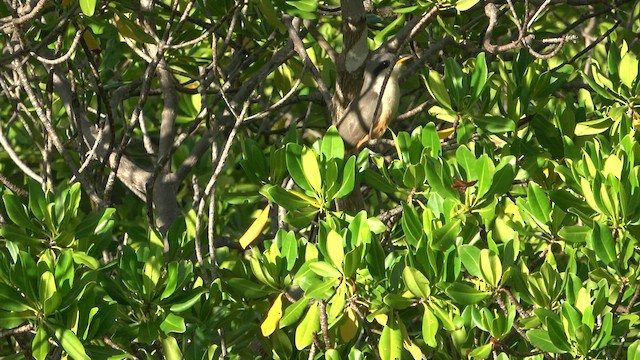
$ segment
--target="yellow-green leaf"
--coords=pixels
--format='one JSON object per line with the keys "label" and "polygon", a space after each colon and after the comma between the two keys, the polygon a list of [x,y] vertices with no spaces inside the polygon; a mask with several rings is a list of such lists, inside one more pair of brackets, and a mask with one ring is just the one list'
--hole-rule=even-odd
{"label": "yellow-green leaf", "polygon": [[301,350],[305,348],[310,345],[313,341],[313,334],[318,332],[320,328],[318,303],[316,302],[312,305],[311,305],[307,313],[296,329],[295,336],[295,344],[297,349]]}
{"label": "yellow-green leaf", "polygon": [[629,52],[623,56],[620,62],[618,72],[620,76],[620,81],[628,87],[631,88],[638,75],[638,59],[630,52]]}
{"label": "yellow-green leaf", "polygon": [[342,271],[343,267],[344,253],[343,240],[342,236],[335,231],[331,229],[327,236],[327,243],[326,245],[328,254],[330,259],[335,266]]}
{"label": "yellow-green leaf", "polygon": [[342,340],[346,343],[352,340],[356,336],[358,329],[358,319],[356,314],[354,310],[349,306],[346,311],[346,317],[344,322],[340,326],[339,330]]}
{"label": "yellow-green leaf", "polygon": [[264,228],[268,221],[271,204],[268,204],[262,211],[256,219],[242,236],[239,240],[239,242],[243,249],[250,245],[260,234]]}
{"label": "yellow-green leaf", "polygon": [[283,303],[282,298],[283,294],[281,292],[276,298],[273,303],[267,314],[267,316],[261,325],[261,329],[263,336],[267,337],[271,335],[278,327],[279,322],[282,317],[283,313]]}
{"label": "yellow-green leaf", "polygon": [[321,193],[322,184],[322,180],[319,167],[317,160],[316,154],[310,148],[304,147],[302,151],[301,161],[304,174],[307,180],[311,186],[317,193]]}

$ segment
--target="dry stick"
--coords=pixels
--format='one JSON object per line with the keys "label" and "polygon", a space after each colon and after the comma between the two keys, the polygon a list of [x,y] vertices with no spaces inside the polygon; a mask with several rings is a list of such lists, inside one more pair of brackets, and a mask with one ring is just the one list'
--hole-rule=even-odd
{"label": "dry stick", "polygon": [[[521,39],[525,31],[525,30],[522,25],[522,24],[519,20],[518,16],[513,5],[512,0],[507,0],[508,7],[511,12],[514,21],[518,29],[519,36],[519,39]],[[526,14],[525,12],[525,16],[526,18]]]}
{"label": "dry stick", "polygon": [[6,329],[0,329],[0,338],[11,336],[24,333],[29,332],[34,329],[33,325],[31,324],[27,324],[11,329],[4,330]]}
{"label": "dry stick", "polygon": [[65,149],[63,144],[58,136],[52,123],[46,116],[45,112],[40,102],[33,91],[27,79],[27,75],[18,60],[13,60],[13,66],[14,70],[17,74],[21,85],[25,91],[36,112],[44,126],[54,145],[65,161],[68,167],[81,184],[94,203],[101,204],[101,200],[97,195],[93,186],[86,178],[83,174],[79,173],[72,159]]}
{"label": "dry stick", "polygon": [[[525,332],[514,322],[512,325],[513,329],[527,342],[532,345]],[[508,315],[508,310],[505,305],[499,294],[496,297],[496,301],[500,307],[503,311],[505,315]],[[552,359],[548,354],[541,351],[536,351],[538,352],[533,352],[527,353],[524,356],[531,356],[541,354],[548,359]],[[518,354],[524,354],[526,353],[522,353],[516,352],[507,347],[502,347],[505,352],[509,351],[513,351],[515,356],[522,356]],[[504,289],[498,289],[498,291],[502,291],[510,295],[510,293]],[[511,299],[512,294],[509,298]],[[519,307],[519,304],[516,306]]]}
{"label": "dry stick", "polygon": [[[485,14],[489,19],[489,23],[486,30],[483,42],[483,45],[486,50],[491,53],[497,53],[512,50],[522,46],[523,41],[527,41],[534,37],[531,33],[524,38],[524,33],[519,31],[519,34],[517,39],[509,43],[501,45],[495,45],[491,43],[491,39],[494,29],[497,24],[499,11],[497,7],[494,3],[487,3],[485,6]],[[520,27],[519,22],[518,25]]]}
{"label": "dry stick", "polygon": [[551,0],[546,0],[538,9],[535,14],[531,17],[526,25],[526,26],[525,30],[529,30],[537,18],[542,12],[549,4]]}
{"label": "dry stick", "polygon": [[336,64],[339,55],[336,51],[328,42],[324,37],[317,29],[315,23],[310,20],[304,19],[303,23],[305,27],[324,51],[326,52],[333,64]]}
{"label": "dry stick", "polygon": [[[329,112],[329,119],[333,118],[332,102],[329,90],[317,68],[310,59],[302,41],[298,33],[298,29],[301,20],[287,15],[282,18],[287,28],[289,36],[293,43],[294,49],[301,58],[306,66],[310,68],[312,74],[318,86],[318,89],[322,95],[327,109]],[[293,23],[294,18],[296,23]]]}
{"label": "dry stick", "polygon": [[601,42],[605,39],[620,25],[620,21],[617,21],[610,29],[582,50],[575,55],[570,59],[560,64],[549,71],[549,72],[553,72],[565,65],[573,62],[581,56],[592,49]]}
{"label": "dry stick", "polygon": [[[43,178],[38,175],[22,161],[18,155],[13,149],[5,136],[1,125],[0,127],[0,144],[7,153],[12,161],[17,165],[20,170],[21,170],[27,175],[41,184],[44,182]],[[10,122],[17,116],[17,112],[13,112]]]}
{"label": "dry stick", "polygon": [[326,302],[323,300],[318,301],[320,313],[320,323],[325,347],[325,351],[332,348],[330,338],[329,336],[328,323],[326,308]]}
{"label": "dry stick", "polygon": [[113,341],[112,339],[107,336],[103,336],[102,339],[106,345],[107,345],[113,349],[118,350],[122,352],[126,352],[126,350],[114,342]]}
{"label": "dry stick", "polygon": [[12,26],[16,29],[19,28],[15,25],[19,25],[31,20],[35,19],[42,10],[47,2],[47,0],[41,0],[32,8],[31,12],[18,18],[13,18],[9,16],[1,19],[0,20],[2,23],[0,26],[0,31],[2,31],[6,28]]}
{"label": "dry stick", "polygon": [[158,65],[164,53],[164,43],[161,41],[158,46],[154,59],[147,67],[143,76],[143,81],[141,88],[138,102],[132,114],[127,127],[115,154],[114,158],[111,165],[111,172],[107,180],[103,197],[105,200],[110,198],[113,187],[120,163],[126,147],[130,142],[133,131],[137,124],[142,109],[148,98],[149,91],[151,87],[151,81]]}
{"label": "dry stick", "polygon": [[1,183],[10,190],[14,193],[22,197],[28,197],[29,193],[26,191],[20,188],[18,185],[14,184],[6,177],[0,171],[0,183]]}
{"label": "dry stick", "polygon": [[316,349],[317,351],[315,342],[314,341],[311,345],[311,346],[308,358],[309,360],[313,360],[315,357]]}
{"label": "dry stick", "polygon": [[[223,17],[217,21],[216,21],[215,25],[208,24],[208,26],[204,26],[197,24],[207,29],[204,34],[196,38],[173,46],[173,41],[170,42],[172,44],[168,47],[174,49],[179,49],[188,46],[196,44],[205,39],[211,34],[215,35],[215,31],[219,30],[220,28],[235,11],[241,5],[237,3],[225,13]],[[187,20],[192,20],[189,16],[187,11],[182,12],[178,11],[178,14],[182,14],[181,15],[180,23],[182,24]],[[173,38],[169,39],[173,40]]]}
{"label": "dry stick", "polygon": [[68,9],[64,15],[56,25],[47,35],[43,37],[37,45],[31,48],[27,49],[20,49],[1,58],[0,59],[0,65],[11,62],[14,59],[20,56],[26,55],[28,53],[35,53],[41,48],[49,44],[51,40],[60,34],[66,27],[68,23],[71,16],[74,15],[79,5],[76,3]]}
{"label": "dry stick", "polygon": [[[229,103],[229,111],[236,117],[236,121],[223,147],[222,151],[218,157],[215,169],[208,182],[203,195],[199,201],[196,219],[196,230],[198,235],[203,215],[206,199],[209,198],[209,201],[215,203],[215,187],[218,177],[222,170],[229,154],[229,151],[234,140],[238,129],[249,107],[249,102],[246,101],[241,112],[238,116]],[[210,257],[210,270],[213,281],[217,276],[217,271],[215,261],[215,245],[213,235],[213,228],[214,216],[210,216],[208,223],[208,241]],[[215,205],[212,209],[210,205],[210,215],[214,215],[215,211]],[[195,240],[198,241],[198,236]]]}
{"label": "dry stick", "polygon": [[48,59],[44,57],[38,56],[35,52],[31,52],[31,55],[36,59],[44,64],[51,65],[55,65],[60,64],[68,60],[73,54],[76,50],[79,44],[83,34],[86,29],[84,30],[78,30],[67,53],[57,58],[53,59]]}
{"label": "dry stick", "polygon": [[[290,40],[287,45],[279,51],[259,70],[249,79],[243,83],[242,87],[237,92],[233,99],[233,103],[242,103],[246,101],[256,85],[260,83],[266,76],[292,56],[294,52],[292,44]],[[204,153],[209,150],[210,146],[213,141],[213,137],[216,133],[215,129],[211,129],[203,134],[201,140],[195,146],[191,153],[183,162],[175,172],[176,182],[180,182],[191,170]],[[218,117],[224,123],[229,116],[221,113]]]}

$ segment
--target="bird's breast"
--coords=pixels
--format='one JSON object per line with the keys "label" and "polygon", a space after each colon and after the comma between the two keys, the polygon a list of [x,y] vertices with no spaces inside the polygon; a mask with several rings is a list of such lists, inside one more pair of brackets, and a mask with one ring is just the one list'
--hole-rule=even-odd
{"label": "bird's breast", "polygon": [[398,107],[399,103],[400,92],[398,83],[396,79],[389,79],[386,85],[381,103],[379,116],[373,127],[371,130],[371,138],[378,138],[385,132],[390,122],[394,117]]}

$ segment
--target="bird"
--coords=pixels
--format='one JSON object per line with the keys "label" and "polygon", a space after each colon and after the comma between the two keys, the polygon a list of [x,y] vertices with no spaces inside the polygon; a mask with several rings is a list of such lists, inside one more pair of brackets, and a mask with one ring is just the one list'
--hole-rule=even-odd
{"label": "bird", "polygon": [[368,140],[379,138],[386,130],[390,122],[394,117],[398,107],[400,98],[400,89],[398,79],[402,63],[412,57],[405,55],[398,56],[389,52],[373,52],[365,67],[362,88],[357,96],[349,104],[337,124],[337,128],[345,144],[346,149],[357,152]]}

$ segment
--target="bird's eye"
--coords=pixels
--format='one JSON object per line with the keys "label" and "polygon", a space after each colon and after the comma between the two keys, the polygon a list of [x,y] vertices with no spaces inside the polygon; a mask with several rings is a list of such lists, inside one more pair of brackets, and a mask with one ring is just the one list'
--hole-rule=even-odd
{"label": "bird's eye", "polygon": [[391,65],[389,64],[391,64],[389,60],[386,60],[379,63],[374,70],[374,75],[376,76],[380,74],[386,69]]}

